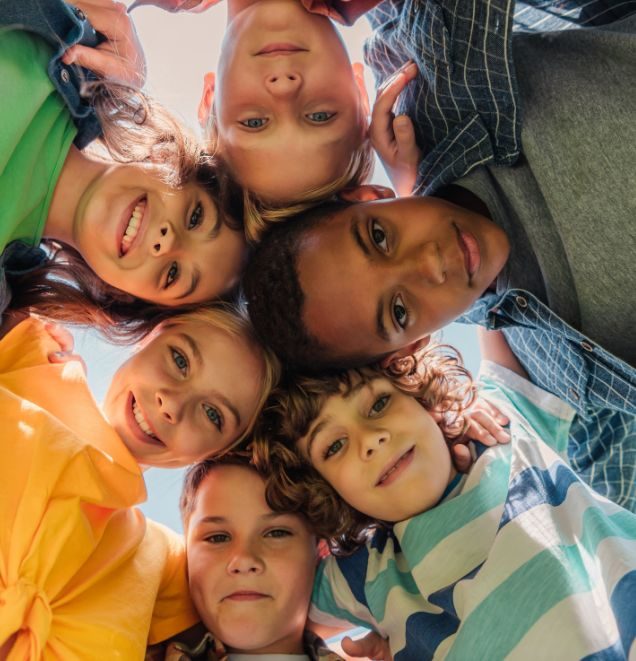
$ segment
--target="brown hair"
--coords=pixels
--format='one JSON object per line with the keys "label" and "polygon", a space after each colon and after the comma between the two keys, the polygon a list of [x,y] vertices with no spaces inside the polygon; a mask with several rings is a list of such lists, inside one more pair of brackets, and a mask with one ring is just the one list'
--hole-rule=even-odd
{"label": "brown hair", "polygon": [[463,366],[461,356],[457,350],[447,345],[433,345],[402,361],[400,365],[388,371],[369,367],[338,373],[322,378],[312,377],[294,377],[273,394],[254,432],[254,453],[259,464],[267,467],[268,477],[266,491],[267,501],[274,510],[300,512],[308,518],[318,535],[327,538],[332,552],[341,555],[351,553],[364,542],[370,530],[384,524],[356,510],[344,501],[298,449],[297,443],[308,431],[312,423],[319,415],[327,399],[335,395],[345,395],[360,381],[368,382],[384,376],[390,378],[397,388],[414,397],[428,410],[434,414],[442,431],[449,443],[461,435],[464,427],[463,414],[474,398],[474,388],[471,376]]}
{"label": "brown hair", "polygon": [[[242,229],[242,190],[218,161],[205,152],[195,138],[165,109],[139,90],[110,81],[84,82],[82,93],[92,103],[104,134],[87,149],[100,157],[120,163],[148,163],[156,167],[161,180],[175,188],[192,181],[201,185],[215,201],[224,223],[236,231]],[[41,243],[50,259],[41,267],[26,273],[7,277],[13,294],[10,307],[17,310],[31,308],[41,314],[64,322],[95,326],[112,340],[131,342],[144,336],[157,323],[168,317],[194,307],[170,308],[144,301],[115,288],[99,279],[86,263],[79,252],[61,242],[45,239]]]}
{"label": "brown hair", "polygon": [[241,466],[255,471],[264,479],[266,477],[252,461],[252,453],[248,450],[234,450],[214,458],[210,458],[192,465],[187,471],[185,475],[179,502],[179,507],[184,530],[187,530],[190,517],[196,505],[196,498],[199,487],[209,473],[217,467],[226,465]]}

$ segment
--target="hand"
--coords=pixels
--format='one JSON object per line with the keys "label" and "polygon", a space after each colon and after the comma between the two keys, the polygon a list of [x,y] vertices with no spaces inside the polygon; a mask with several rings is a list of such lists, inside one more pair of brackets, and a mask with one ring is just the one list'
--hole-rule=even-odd
{"label": "hand", "polygon": [[45,324],[45,329],[56,342],[59,346],[59,350],[48,354],[48,359],[50,363],[64,363],[74,361],[79,361],[86,373],[86,365],[83,359],[77,354],[73,353],[74,345],[74,340],[73,336],[69,330],[62,326],[50,322]]}
{"label": "hand", "polygon": [[421,152],[416,143],[413,123],[407,115],[394,116],[393,109],[399,96],[407,84],[417,76],[417,65],[413,62],[408,62],[385,81],[378,91],[372,114],[369,134],[372,146],[376,151],[398,195],[410,195],[415,187],[419,163],[421,159]]}
{"label": "hand", "polygon": [[375,632],[371,631],[361,639],[354,640],[347,636],[342,639],[341,644],[343,650],[348,656],[355,657],[360,657],[382,661],[392,661],[393,658],[390,651],[389,641]]}
{"label": "hand", "polygon": [[158,7],[169,12],[175,12],[188,11],[197,13],[205,10],[221,0],[136,0],[129,6],[129,11],[139,6],[150,5]]}
{"label": "hand", "polygon": [[487,446],[510,443],[511,438],[509,432],[502,427],[510,421],[497,407],[478,396],[469,410],[465,413],[466,427],[462,436],[454,442],[451,448],[454,464],[458,471],[467,472],[473,462],[469,449],[465,444],[470,440],[475,440]]}
{"label": "hand", "polygon": [[144,54],[133,23],[124,4],[113,0],[77,0],[72,3],[84,12],[94,28],[105,36],[106,40],[95,48],[77,44],[69,48],[61,59],[67,65],[76,64],[91,70],[99,76],[135,87],[141,88],[146,80],[146,63]]}

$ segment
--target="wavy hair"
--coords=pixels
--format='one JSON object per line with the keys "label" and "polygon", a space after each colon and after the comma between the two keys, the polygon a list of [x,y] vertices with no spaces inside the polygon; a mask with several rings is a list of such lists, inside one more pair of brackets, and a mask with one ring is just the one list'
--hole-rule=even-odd
{"label": "wavy hair", "polygon": [[318,417],[327,399],[333,396],[344,396],[357,384],[387,376],[398,389],[415,398],[435,417],[449,445],[462,434],[464,427],[464,413],[474,400],[474,387],[471,375],[464,367],[460,353],[449,345],[432,345],[405,359],[389,370],[370,367],[350,370],[324,377],[292,377],[273,393],[255,430],[253,445],[256,463],[269,474],[266,490],[267,503],[275,510],[299,512],[305,515],[318,535],[327,539],[332,552],[337,555],[347,555],[364,543],[371,529],[385,524],[358,511],[345,502],[299,450],[297,441],[307,434],[311,425]]}

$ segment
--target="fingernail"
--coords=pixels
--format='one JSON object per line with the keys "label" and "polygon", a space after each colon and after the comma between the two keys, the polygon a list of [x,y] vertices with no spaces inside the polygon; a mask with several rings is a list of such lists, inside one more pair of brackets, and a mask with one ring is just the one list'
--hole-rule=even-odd
{"label": "fingernail", "polygon": [[70,354],[67,353],[69,352],[63,351],[56,351],[52,354],[57,357],[62,358]]}

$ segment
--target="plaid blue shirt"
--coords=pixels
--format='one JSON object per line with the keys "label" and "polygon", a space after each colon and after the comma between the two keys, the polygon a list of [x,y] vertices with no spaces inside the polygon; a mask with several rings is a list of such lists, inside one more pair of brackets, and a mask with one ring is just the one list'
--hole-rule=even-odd
{"label": "plaid blue shirt", "polygon": [[533,382],[571,404],[577,413],[570,431],[568,453],[573,469],[598,492],[632,511],[636,511],[636,370],[599,346],[563,321],[531,293],[512,289],[502,295],[493,293],[482,297],[457,321],[480,324],[490,329],[502,329],[513,351]]}
{"label": "plaid blue shirt", "polygon": [[[513,2],[508,0],[387,0],[367,15],[376,32],[365,44],[365,58],[379,85],[409,58],[418,63],[419,77],[406,88],[395,112],[408,114],[414,122],[418,144],[425,156],[420,164],[415,194],[429,194],[457,180],[481,164],[512,165],[520,154],[520,112],[511,54],[513,29],[534,32],[608,23],[636,12],[636,0],[578,0]],[[569,402],[577,411],[570,435],[569,454],[573,467],[598,492],[636,512],[636,371],[565,323],[546,306],[529,293],[511,289],[502,295],[483,296],[460,320],[503,329],[508,342],[534,382]]]}
{"label": "plaid blue shirt", "polygon": [[521,152],[520,133],[521,118],[512,55],[512,29],[535,32],[609,23],[636,11],[636,0],[530,0],[516,3],[512,0],[386,0],[366,14],[375,31],[365,44],[365,61],[373,70],[377,87],[407,60],[413,60],[419,68],[418,77],[403,91],[395,114],[408,114],[414,122],[417,142],[424,156],[419,166],[415,194],[430,194],[460,178],[480,164],[512,165]]}

